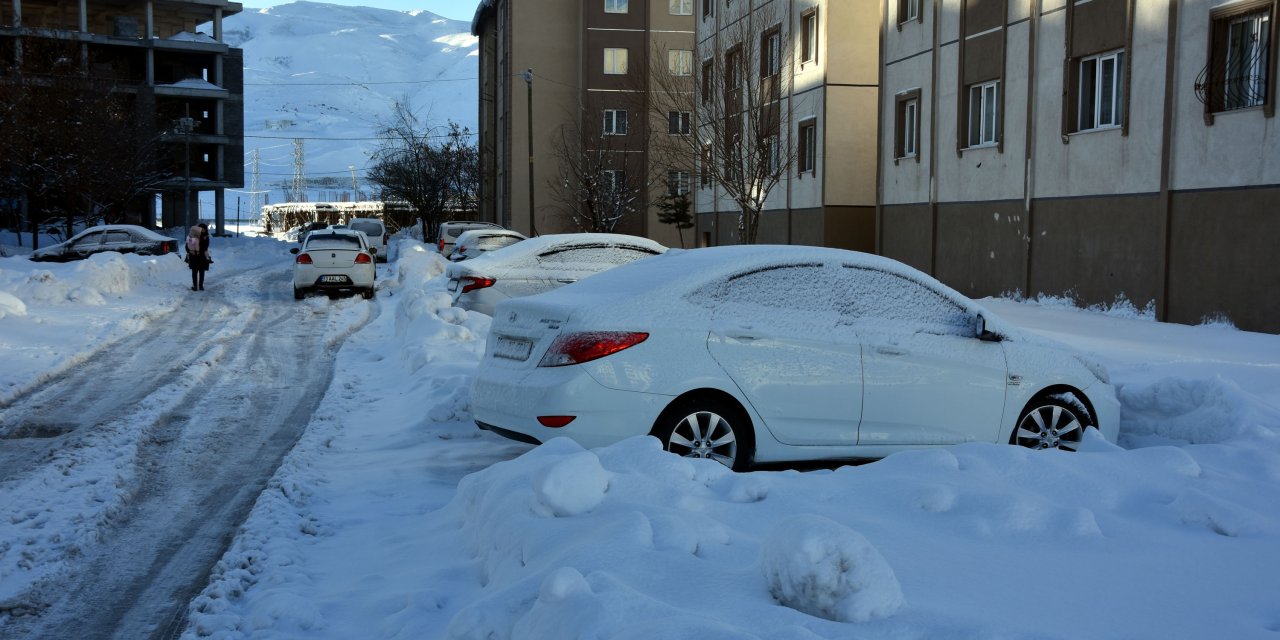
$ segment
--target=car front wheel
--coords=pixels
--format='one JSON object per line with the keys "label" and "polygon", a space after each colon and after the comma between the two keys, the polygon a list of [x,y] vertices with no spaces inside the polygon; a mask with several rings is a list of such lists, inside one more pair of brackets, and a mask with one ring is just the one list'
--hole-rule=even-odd
{"label": "car front wheel", "polygon": [[653,434],[662,441],[665,450],[687,457],[712,459],[734,470],[744,470],[749,464],[751,446],[749,421],[740,409],[726,402],[713,398],[693,398],[672,406],[664,414]]}
{"label": "car front wheel", "polygon": [[1033,400],[1023,412],[1011,438],[1011,443],[1033,449],[1059,449],[1069,451],[1078,451],[1085,429],[1091,425],[1087,414],[1082,407],[1062,399],[1051,397],[1040,397]]}

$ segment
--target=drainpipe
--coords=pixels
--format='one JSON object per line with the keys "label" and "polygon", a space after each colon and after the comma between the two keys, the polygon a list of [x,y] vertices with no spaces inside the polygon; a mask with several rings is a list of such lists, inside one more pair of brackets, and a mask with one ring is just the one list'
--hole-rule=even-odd
{"label": "drainpipe", "polygon": [[931,275],[937,276],[938,222],[938,192],[936,176],[939,141],[937,136],[938,106],[939,102],[937,96],[940,50],[940,14],[942,0],[933,0],[932,22],[933,40],[930,98],[931,105],[930,128],[929,199],[931,218],[931,252],[929,270]]}
{"label": "drainpipe", "polygon": [[[1174,86],[1176,75],[1177,37],[1180,0],[1172,0],[1169,4],[1168,26],[1165,67],[1164,105],[1162,129],[1159,209],[1163,214],[1159,231],[1159,247],[1161,282],[1157,304],[1157,314],[1160,321],[1169,322],[1170,264],[1172,215],[1171,198],[1172,149],[1174,118]],[[1126,121],[1130,114],[1125,113]]]}

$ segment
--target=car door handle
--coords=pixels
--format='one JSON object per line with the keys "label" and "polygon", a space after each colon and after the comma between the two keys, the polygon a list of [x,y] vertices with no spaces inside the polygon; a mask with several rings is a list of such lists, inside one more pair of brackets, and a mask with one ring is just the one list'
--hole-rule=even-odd
{"label": "car door handle", "polygon": [[881,345],[875,348],[875,352],[885,355],[899,356],[908,354],[906,350],[898,347]]}
{"label": "car door handle", "polygon": [[557,281],[564,284],[568,284],[576,282],[576,279],[557,279]]}

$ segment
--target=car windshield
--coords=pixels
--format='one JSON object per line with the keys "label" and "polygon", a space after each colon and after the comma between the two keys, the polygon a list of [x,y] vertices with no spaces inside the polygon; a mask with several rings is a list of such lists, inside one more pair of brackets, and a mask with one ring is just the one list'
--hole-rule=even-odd
{"label": "car windshield", "polygon": [[380,238],[383,232],[383,228],[381,224],[374,222],[356,222],[351,225],[351,229],[364,233],[370,238]]}
{"label": "car windshield", "polygon": [[646,257],[657,255],[655,251],[633,247],[610,245],[591,245],[574,247],[561,247],[542,254],[538,256],[539,262],[551,265],[580,264],[621,265]]}
{"label": "car windshield", "polygon": [[308,241],[306,246],[308,250],[336,249],[347,250],[361,250],[361,243],[357,237],[343,234],[322,234],[314,233],[308,237]]}

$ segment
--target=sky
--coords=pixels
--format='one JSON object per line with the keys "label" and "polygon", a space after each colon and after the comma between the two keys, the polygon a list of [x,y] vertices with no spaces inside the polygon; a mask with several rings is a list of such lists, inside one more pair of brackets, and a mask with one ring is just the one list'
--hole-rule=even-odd
{"label": "sky", "polygon": [[[409,11],[423,9],[447,18],[469,21],[473,18],[479,0],[316,0],[330,4],[353,6],[365,6],[392,10]],[[258,8],[263,8],[289,3],[285,2],[273,2],[269,0],[251,0],[243,3],[245,7]]]}
{"label": "sky", "polygon": [[[260,341],[252,318],[312,319],[325,325],[313,337],[338,350],[328,391],[194,601],[185,638],[518,640],[591,637],[803,640],[869,638],[1060,640],[1079,638],[1277,640],[1280,616],[1280,336],[1156,322],[1131,306],[1087,312],[1062,301],[982,300],[1001,320],[1093,353],[1106,365],[1124,408],[1117,444],[1091,437],[1077,454],[979,442],[897,454],[877,463],[831,469],[732,472],[714,462],[664,454],[656,438],[638,437],[589,451],[562,437],[536,449],[475,428],[468,392],[491,329],[490,317],[451,306],[444,261],[430,246],[399,236],[379,274],[376,299],[289,296],[290,242],[249,237],[216,239],[217,264],[197,305],[180,257],[107,254],[63,264],[0,257],[0,427],[20,423],[31,402],[4,403],[126,336],[144,335],[159,349],[180,340],[171,327],[192,327],[192,345],[152,396],[34,472],[1,483],[0,548],[0,602],[20,602],[45,575],[76,574],[76,558],[111,537],[114,514],[143,488],[152,460],[147,448],[172,423],[194,442],[206,433],[168,416],[222,410],[207,425],[241,424],[229,402],[183,405],[187,389],[216,389],[218,397],[243,397],[252,383],[218,373],[242,363],[230,343]],[[258,360],[271,360],[296,343],[271,339]],[[19,637],[10,624],[0,612],[0,637]],[[17,244],[0,231],[0,246]]]}

